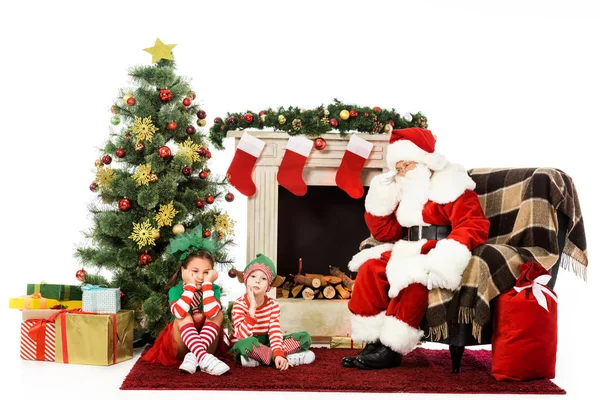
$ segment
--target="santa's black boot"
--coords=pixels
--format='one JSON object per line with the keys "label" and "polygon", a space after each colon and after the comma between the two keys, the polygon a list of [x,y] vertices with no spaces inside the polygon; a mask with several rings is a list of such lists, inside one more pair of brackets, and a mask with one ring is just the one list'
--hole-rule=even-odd
{"label": "santa's black boot", "polygon": [[401,364],[402,356],[401,354],[394,351],[389,347],[385,345],[381,345],[378,350],[372,353],[364,355],[360,354],[354,361],[355,366],[361,369],[380,369],[396,367]]}
{"label": "santa's black boot", "polygon": [[[358,355],[367,355],[372,353],[376,351],[381,347],[381,342],[377,341],[373,343],[368,343],[361,351]],[[347,356],[342,359],[342,366],[348,368],[354,368],[357,366],[353,363],[357,357]]]}

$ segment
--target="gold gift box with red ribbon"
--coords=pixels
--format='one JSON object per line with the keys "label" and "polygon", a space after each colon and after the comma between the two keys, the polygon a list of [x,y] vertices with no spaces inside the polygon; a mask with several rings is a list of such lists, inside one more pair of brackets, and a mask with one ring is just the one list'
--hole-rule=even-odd
{"label": "gold gift box with red ribbon", "polygon": [[334,336],[330,338],[330,348],[353,349],[363,349],[365,344],[364,342],[359,342],[353,341],[351,337],[346,337]]}
{"label": "gold gift box with red ribbon", "polygon": [[133,358],[133,352],[134,311],[130,310],[122,310],[116,314],[101,314],[89,313],[76,310],[72,311],[65,310],[56,317],[55,325],[56,339],[56,353],[55,362],[62,363],[94,365],[111,365]]}

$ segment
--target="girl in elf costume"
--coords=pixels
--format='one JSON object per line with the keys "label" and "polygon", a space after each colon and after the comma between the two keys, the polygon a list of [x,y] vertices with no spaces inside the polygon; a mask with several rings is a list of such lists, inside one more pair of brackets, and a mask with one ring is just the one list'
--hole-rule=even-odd
{"label": "girl in elf costume", "polygon": [[[173,365],[183,360],[178,368],[192,375],[198,368],[203,372],[213,375],[221,375],[231,368],[212,354],[227,355],[227,348],[223,341],[223,315],[220,302],[220,287],[214,283],[219,275],[213,268],[215,261],[213,255],[227,243],[219,244],[211,238],[202,238],[202,226],[198,226],[189,233],[180,234],[171,240],[167,252],[173,254],[180,253],[181,268],[170,281],[169,308],[173,319],[160,333],[153,346],[141,359],[151,363],[160,363],[164,365]],[[177,281],[180,271],[182,280]]]}
{"label": "girl in elf costume", "polygon": [[246,287],[246,294],[236,300],[232,309],[233,336],[232,341],[233,345],[231,351],[239,362],[245,367],[255,367],[261,364],[269,365],[273,361],[278,370],[285,370],[292,366],[312,363],[315,359],[314,353],[309,349],[311,342],[310,335],[306,332],[299,332],[288,335],[282,335],[279,319],[281,314],[278,302],[266,295],[276,275],[274,263],[267,257],[261,254],[257,254],[257,258],[251,261],[244,270],[244,283]]}

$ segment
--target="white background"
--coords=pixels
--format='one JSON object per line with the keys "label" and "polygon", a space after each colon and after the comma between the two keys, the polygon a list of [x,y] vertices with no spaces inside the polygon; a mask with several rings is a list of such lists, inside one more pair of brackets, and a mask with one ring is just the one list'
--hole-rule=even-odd
{"label": "white background", "polygon": [[[25,283],[42,281],[77,284],[73,274],[80,267],[71,255],[90,223],[87,206],[96,197],[87,189],[94,177],[94,163],[110,129],[110,107],[120,88],[128,85],[127,71],[132,65],[149,65],[152,57],[141,49],[152,46],[156,38],[173,44],[179,74],[192,78],[192,85],[208,114],[208,122],[228,111],[241,111],[291,105],[308,108],[332,102],[334,97],[349,103],[425,113],[438,140],[438,150],[467,167],[558,167],[572,176],[580,196],[591,259],[587,283],[562,269],[556,287],[559,298],[559,346],[556,383],[569,391],[568,398],[581,398],[596,388],[598,357],[597,269],[594,264],[599,222],[594,195],[597,191],[595,140],[600,132],[598,118],[600,17],[592,1],[504,1],[500,2],[434,1],[359,1],[247,2],[117,1],[92,2],[36,1],[0,4],[2,149],[0,153],[2,232],[1,245],[4,301],[25,294]],[[117,389],[134,362],[103,368],[20,361],[18,353],[19,312],[0,307],[2,322],[3,390],[17,390],[15,397],[45,386],[47,398],[56,398],[62,390],[87,398],[151,398],[183,396],[184,392],[122,392]],[[236,191],[236,200],[225,208],[236,221],[238,269],[245,265],[245,199]],[[228,138],[225,152],[213,151],[212,172],[224,174],[233,156],[233,140]],[[321,398],[350,398],[356,394],[315,394]],[[280,398],[278,393],[249,394],[253,397]],[[223,283],[231,286],[233,281],[223,274]],[[231,287],[233,295],[241,291],[240,285]]]}

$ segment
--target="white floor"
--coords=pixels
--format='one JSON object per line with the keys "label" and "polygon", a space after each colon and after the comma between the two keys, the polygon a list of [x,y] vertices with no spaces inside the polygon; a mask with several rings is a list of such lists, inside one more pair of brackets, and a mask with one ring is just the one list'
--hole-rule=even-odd
{"label": "white floor", "polygon": [[[19,337],[20,311],[4,309],[0,310],[3,323],[2,335],[4,368],[1,375],[2,388],[14,398],[33,395],[41,399],[63,399],[66,393],[70,398],[89,399],[145,399],[172,398],[184,395],[181,391],[120,391],[119,387],[141,353],[141,349],[136,349],[133,360],[107,367],[58,364],[47,362],[24,361],[19,358]],[[593,395],[600,374],[598,348],[594,340],[597,335],[597,320],[587,311],[595,308],[592,304],[592,292],[587,284],[566,271],[562,271],[556,289],[560,293],[560,284],[569,286],[571,293],[580,293],[580,297],[570,296],[559,297],[559,345],[555,383],[566,390],[568,399],[598,398]],[[445,398],[451,395],[335,393],[310,393],[314,399],[331,399],[375,398]],[[251,392],[244,394],[249,398],[280,399],[283,393],[269,392]],[[220,398],[239,397],[242,393],[221,391],[210,394],[204,391],[198,391],[194,396],[214,395]],[[558,398],[555,396],[538,396],[514,395],[501,398],[537,399]],[[307,394],[284,392],[287,399],[305,398]],[[441,348],[448,348],[440,345],[425,344],[424,347]],[[499,398],[494,395],[477,395],[478,398]],[[199,380],[203,376],[198,374]]]}

